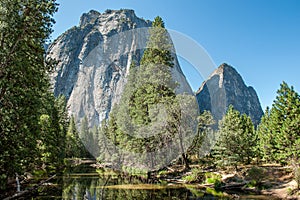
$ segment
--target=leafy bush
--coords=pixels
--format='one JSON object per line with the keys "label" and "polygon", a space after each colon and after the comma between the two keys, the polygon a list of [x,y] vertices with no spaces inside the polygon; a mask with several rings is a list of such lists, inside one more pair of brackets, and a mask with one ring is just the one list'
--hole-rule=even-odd
{"label": "leafy bush", "polygon": [[213,173],[209,172],[205,173],[206,182],[209,183],[213,184],[216,180],[221,180],[221,178],[222,178],[220,174]]}
{"label": "leafy bush", "polygon": [[5,174],[0,174],[0,190],[5,189],[7,180],[7,175]]}
{"label": "leafy bush", "polygon": [[255,180],[251,180],[247,185],[248,188],[253,188],[257,186],[257,181]]}
{"label": "leafy bush", "polygon": [[194,168],[191,170],[191,174],[184,176],[182,179],[187,182],[190,183],[199,182],[197,183],[203,182],[204,178],[204,174],[200,168]]}
{"label": "leafy bush", "polygon": [[205,180],[205,182],[209,184],[214,184],[215,189],[216,188],[220,188],[223,184],[222,179],[221,181],[222,176],[219,174],[213,173],[207,172],[209,173],[205,173],[206,182]]}

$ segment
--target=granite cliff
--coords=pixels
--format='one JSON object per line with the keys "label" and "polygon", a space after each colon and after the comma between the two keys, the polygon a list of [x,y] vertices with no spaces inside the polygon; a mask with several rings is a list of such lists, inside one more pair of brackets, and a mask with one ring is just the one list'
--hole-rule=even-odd
{"label": "granite cliff", "polygon": [[227,110],[229,105],[233,105],[235,109],[250,116],[254,124],[257,125],[260,121],[263,114],[263,111],[256,92],[252,86],[246,86],[241,76],[233,67],[228,65],[224,63],[214,71],[211,75],[202,85],[196,93],[197,99],[199,105],[200,111],[208,110],[211,111],[216,120],[220,120]]}
{"label": "granite cliff", "polygon": [[[99,125],[102,120],[107,118],[114,105],[119,101],[126,82],[126,76],[128,75],[130,65],[133,60],[138,64],[143,54],[148,38],[148,28],[152,25],[151,21],[142,19],[137,17],[133,10],[121,9],[123,10],[107,10],[104,14],[93,10],[81,16],[79,25],[72,28],[60,36],[48,47],[47,58],[57,59],[58,63],[55,72],[51,75],[51,79],[55,96],[62,95],[66,96],[68,103],[70,115],[74,115],[78,123],[86,115],[90,126]],[[172,70],[173,79],[181,84],[176,89],[178,93],[186,92],[193,93],[182,72],[175,55],[174,66]]]}
{"label": "granite cliff", "polygon": [[[123,10],[107,10],[104,14],[93,10],[81,16],[79,25],[68,30],[56,39],[53,43],[49,45],[47,52],[47,58],[52,58],[58,62],[55,72],[51,75],[51,79],[55,96],[62,94],[67,98],[70,115],[74,115],[78,123],[86,115],[90,126],[99,125],[102,120],[108,118],[110,112],[115,104],[120,100],[129,70],[130,65],[134,60],[138,65],[143,54],[148,38],[148,28],[151,27],[152,22],[136,16],[133,10],[121,9]],[[242,78],[234,68],[226,64],[221,64],[202,85],[196,94],[200,110],[210,110],[217,121],[220,120],[231,103],[237,110],[250,116],[255,124],[258,124],[263,114],[259,100],[255,91],[252,87],[247,87]],[[177,89],[177,93],[193,93],[180,67],[173,47],[174,59],[174,66],[172,70],[173,79],[180,84]]]}

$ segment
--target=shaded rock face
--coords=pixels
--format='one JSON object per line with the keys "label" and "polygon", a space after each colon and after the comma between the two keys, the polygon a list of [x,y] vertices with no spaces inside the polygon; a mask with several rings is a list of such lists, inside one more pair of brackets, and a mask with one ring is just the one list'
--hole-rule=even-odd
{"label": "shaded rock face", "polygon": [[202,112],[205,110],[211,111],[215,119],[218,120],[222,119],[227,110],[229,105],[233,105],[235,109],[244,114],[244,113],[250,116],[254,124],[257,125],[260,121],[263,114],[262,108],[255,90],[250,86],[246,86],[242,78],[236,70],[232,67],[226,64],[222,64],[221,66],[214,71],[208,79],[208,80],[204,82],[198,91],[196,95],[200,110]]}
{"label": "shaded rock face", "polygon": [[[147,28],[151,26],[151,22],[137,17],[133,10],[125,10],[108,10],[102,14],[93,10],[81,16],[79,26],[74,27],[67,31],[56,39],[48,48],[47,53],[47,57],[57,60],[58,64],[55,71],[51,76],[51,80],[55,96],[62,94],[67,98],[69,110],[69,114],[74,116],[79,123],[85,115],[89,122],[89,126],[99,125],[101,121],[108,118],[110,112],[115,104],[119,102],[126,80],[129,70],[130,65],[133,60],[138,64],[143,54],[149,36]],[[175,58],[175,65],[172,69],[172,73],[175,81],[181,83],[176,92],[192,92],[181,70],[176,57]]]}

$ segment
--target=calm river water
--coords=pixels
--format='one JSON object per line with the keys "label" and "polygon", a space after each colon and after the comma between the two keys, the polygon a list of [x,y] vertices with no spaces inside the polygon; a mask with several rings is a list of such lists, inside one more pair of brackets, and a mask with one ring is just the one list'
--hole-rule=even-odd
{"label": "calm river water", "polygon": [[[154,199],[163,200],[172,200],[201,199],[230,199],[211,195],[207,191],[199,189],[190,185],[170,184],[166,185],[162,183],[160,184],[146,184],[137,179],[125,179],[118,175],[99,171],[86,165],[82,165],[74,168],[71,168],[65,171],[63,176],[58,179],[58,184],[40,191],[40,193],[33,199],[50,199],[93,200],[127,200],[125,199],[150,200]],[[271,199],[268,196],[246,195],[235,194],[235,197],[241,199]]]}

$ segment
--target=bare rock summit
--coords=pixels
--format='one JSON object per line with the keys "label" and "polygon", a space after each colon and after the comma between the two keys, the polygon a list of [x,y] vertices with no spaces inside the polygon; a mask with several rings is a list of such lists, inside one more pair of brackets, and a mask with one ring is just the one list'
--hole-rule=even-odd
{"label": "bare rock summit", "polygon": [[216,120],[222,119],[228,108],[230,104],[231,105],[242,114],[246,114],[250,116],[254,124],[257,125],[260,121],[263,114],[263,111],[256,92],[252,86],[246,86],[241,76],[233,67],[229,65],[224,63],[215,70],[208,79],[208,80],[204,82],[197,92],[196,94],[200,110],[201,111],[207,110],[212,112],[213,115]]}
{"label": "bare rock summit", "polygon": [[[47,52],[47,58],[57,59],[58,63],[56,70],[51,76],[51,80],[55,96],[62,95],[66,96],[69,109],[69,114],[74,116],[79,123],[85,115],[89,122],[89,126],[99,125],[101,121],[108,118],[110,112],[115,104],[119,102],[126,83],[126,78],[129,72],[129,67],[133,60],[139,64],[148,40],[149,34],[147,28],[153,25],[151,21],[140,18],[136,16],[133,10],[124,9],[120,10],[106,10],[103,14],[93,10],[81,16],[79,25],[68,30],[56,39],[53,43],[49,45]],[[172,69],[173,79],[181,84],[177,89],[179,91],[187,91],[193,93],[182,72],[175,55],[174,67]]]}

